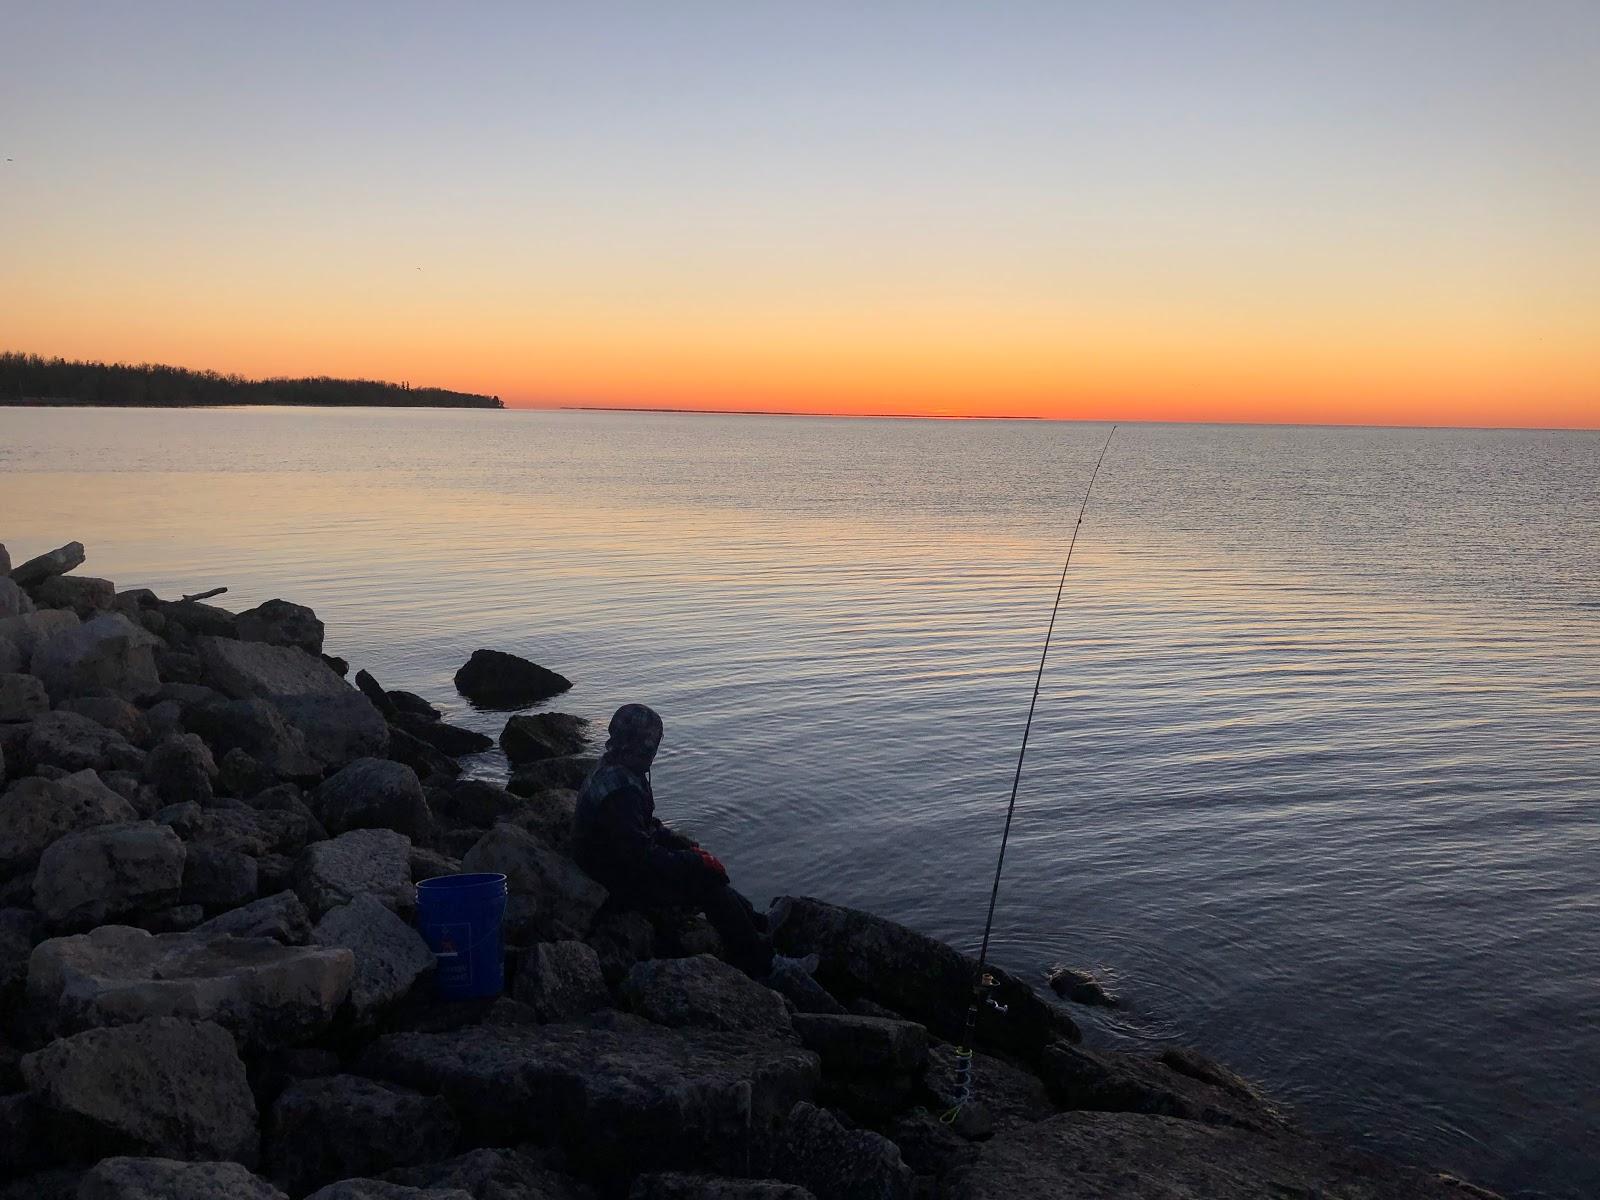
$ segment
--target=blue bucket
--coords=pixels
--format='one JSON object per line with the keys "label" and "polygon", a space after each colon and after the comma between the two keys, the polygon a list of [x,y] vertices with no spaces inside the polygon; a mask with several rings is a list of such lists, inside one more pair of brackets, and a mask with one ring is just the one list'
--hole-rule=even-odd
{"label": "blue bucket", "polygon": [[500,873],[466,873],[429,878],[416,884],[418,930],[436,956],[434,991],[438,999],[457,1000],[500,995],[504,986],[503,921],[507,903],[507,877]]}

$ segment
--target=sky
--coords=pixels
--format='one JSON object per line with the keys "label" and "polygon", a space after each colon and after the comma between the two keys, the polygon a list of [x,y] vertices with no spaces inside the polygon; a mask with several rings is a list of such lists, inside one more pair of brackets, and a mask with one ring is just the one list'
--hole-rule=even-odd
{"label": "sky", "polygon": [[1591,0],[1099,3],[761,2],[438,4],[0,3],[0,293],[0,349],[267,374],[350,374],[499,394],[507,403],[1092,419],[1600,427],[1600,5]]}

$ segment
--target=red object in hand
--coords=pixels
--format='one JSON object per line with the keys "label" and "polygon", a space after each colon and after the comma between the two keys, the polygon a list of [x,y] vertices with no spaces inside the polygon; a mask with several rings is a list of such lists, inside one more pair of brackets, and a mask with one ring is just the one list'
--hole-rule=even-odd
{"label": "red object in hand", "polygon": [[719,876],[725,881],[728,879],[728,874],[722,863],[712,854],[703,848],[696,846],[694,851],[708,869]]}

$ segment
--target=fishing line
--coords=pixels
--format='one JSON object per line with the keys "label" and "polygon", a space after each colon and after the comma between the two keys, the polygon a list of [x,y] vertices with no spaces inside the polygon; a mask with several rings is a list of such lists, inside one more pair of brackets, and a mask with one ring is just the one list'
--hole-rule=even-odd
{"label": "fishing line", "polygon": [[1113,424],[1098,457],[1085,492],[1071,537],[1045,637],[1012,783],[979,956],[972,1001],[968,1011],[962,1043],[957,1051],[956,1084],[953,1106],[940,1118],[947,1124],[952,1123],[973,1092],[973,1053],[977,1020],[989,981],[985,971],[1003,866],[1014,815],[1029,736],[1055,626],[1073,553],[1095,483],[1117,426]]}

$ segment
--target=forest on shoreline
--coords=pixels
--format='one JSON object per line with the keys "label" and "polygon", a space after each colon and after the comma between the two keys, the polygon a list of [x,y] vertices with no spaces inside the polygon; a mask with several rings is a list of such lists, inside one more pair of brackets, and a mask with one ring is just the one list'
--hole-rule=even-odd
{"label": "forest on shoreline", "polygon": [[0,406],[66,406],[183,407],[230,405],[504,408],[498,397],[374,380],[321,377],[249,379],[243,376],[157,364],[132,364],[79,361],[0,351]]}

